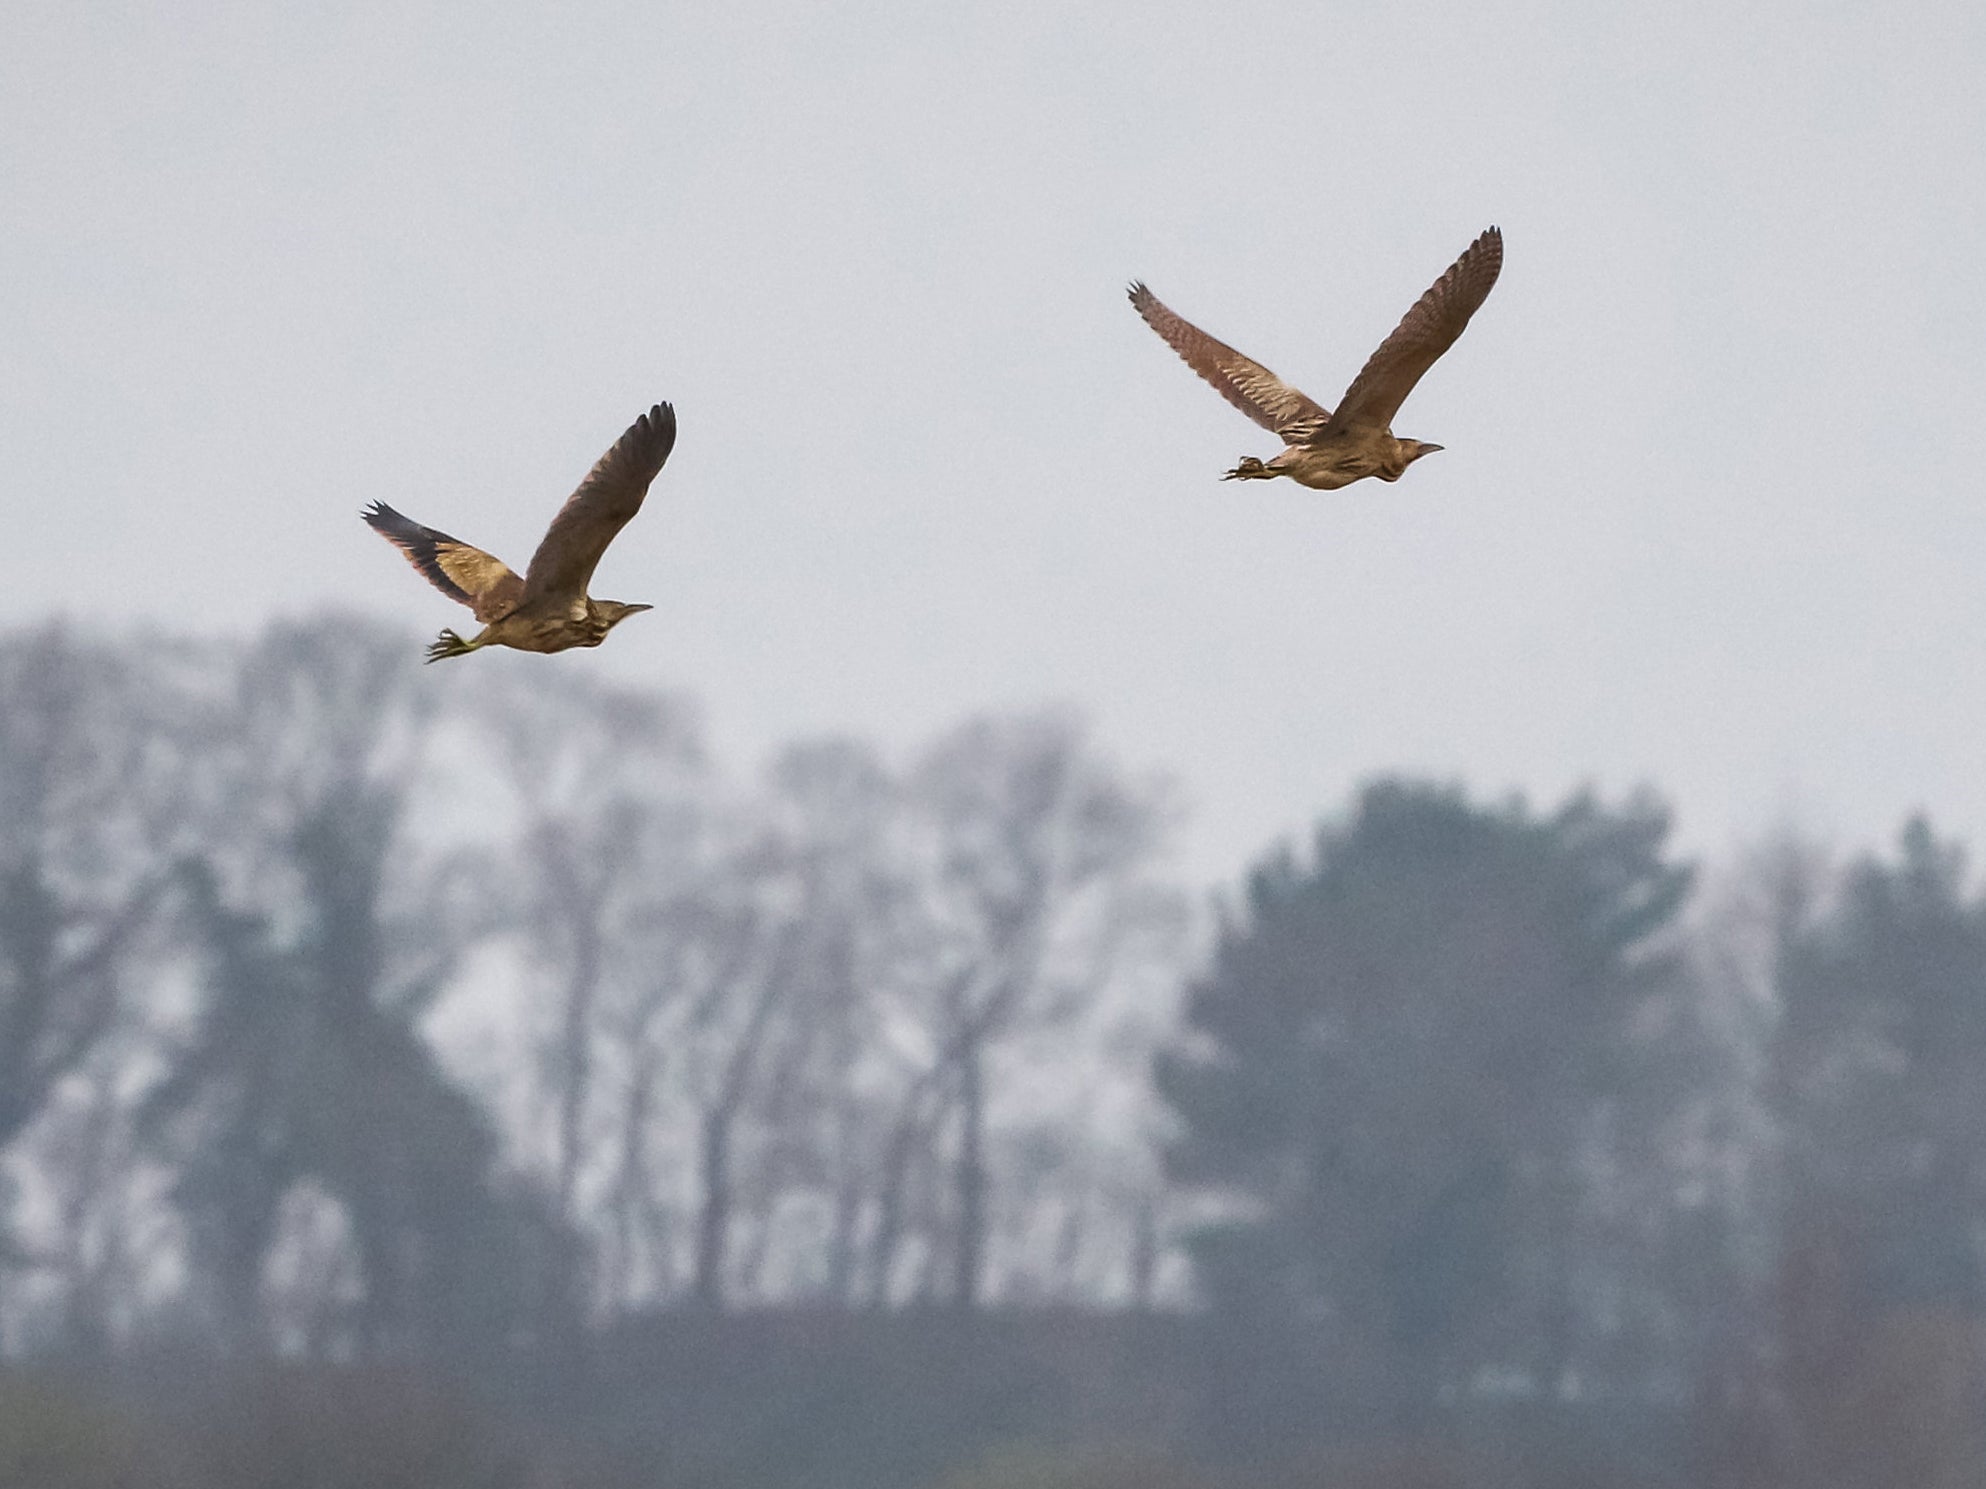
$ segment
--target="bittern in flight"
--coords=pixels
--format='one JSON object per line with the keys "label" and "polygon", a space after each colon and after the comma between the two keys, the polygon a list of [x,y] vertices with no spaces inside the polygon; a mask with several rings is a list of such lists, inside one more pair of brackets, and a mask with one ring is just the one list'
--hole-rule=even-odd
{"label": "bittern in flight", "polygon": [[1369,476],[1395,482],[1413,461],[1443,446],[1394,436],[1389,423],[1418,381],[1459,336],[1496,281],[1502,261],[1502,234],[1492,226],[1426,291],[1366,363],[1333,413],[1283,381],[1272,372],[1174,314],[1140,282],[1130,287],[1130,299],[1146,322],[1202,377],[1230,403],[1284,440],[1286,448],[1267,461],[1245,456],[1222,479],[1268,479],[1285,475],[1308,487],[1330,491]]}
{"label": "bittern in flight", "polygon": [[640,509],[647,490],[671,452],[677,433],[672,405],[663,402],[639,418],[598,462],[554,518],[521,578],[499,560],[444,533],[418,524],[377,500],[361,516],[393,544],[444,594],[470,607],[485,629],[467,642],[449,628],[428,648],[427,661],[465,655],[489,644],[548,654],[576,646],[599,646],[611,628],[627,616],[653,608],[647,604],[592,599],[585,593],[601,556],[617,534]]}

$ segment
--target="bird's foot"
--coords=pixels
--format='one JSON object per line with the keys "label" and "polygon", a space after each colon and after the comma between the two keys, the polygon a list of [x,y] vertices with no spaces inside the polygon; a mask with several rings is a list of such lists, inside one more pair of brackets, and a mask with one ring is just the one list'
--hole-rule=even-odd
{"label": "bird's foot", "polygon": [[1250,456],[1241,458],[1237,466],[1222,475],[1221,480],[1246,479],[1270,479],[1276,473],[1269,470],[1259,458]]}
{"label": "bird's foot", "polygon": [[475,649],[474,645],[465,641],[453,629],[444,629],[436,641],[427,648],[425,661],[429,663],[448,658],[467,654]]}

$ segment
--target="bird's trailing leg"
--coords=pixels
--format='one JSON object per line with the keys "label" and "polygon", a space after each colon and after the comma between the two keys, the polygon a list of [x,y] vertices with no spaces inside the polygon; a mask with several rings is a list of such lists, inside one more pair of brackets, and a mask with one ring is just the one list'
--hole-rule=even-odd
{"label": "bird's trailing leg", "polygon": [[1272,479],[1279,473],[1271,470],[1258,457],[1249,456],[1242,457],[1235,468],[1224,473],[1221,479],[1225,480],[1240,479]]}
{"label": "bird's trailing leg", "polygon": [[465,655],[487,644],[489,633],[487,629],[473,640],[466,641],[451,629],[444,629],[436,641],[427,648],[426,662],[430,663],[447,658]]}

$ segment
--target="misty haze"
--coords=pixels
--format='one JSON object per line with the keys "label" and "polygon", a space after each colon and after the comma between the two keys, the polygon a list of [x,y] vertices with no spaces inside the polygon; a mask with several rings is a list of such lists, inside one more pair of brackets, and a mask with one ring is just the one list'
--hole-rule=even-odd
{"label": "misty haze", "polygon": [[0,1489],[1975,1489],[1986,1481],[1986,878],[1986,500],[1986,325],[1985,24],[1948,0],[1866,13],[1679,5],[876,7],[76,7],[24,0],[0,49]]}

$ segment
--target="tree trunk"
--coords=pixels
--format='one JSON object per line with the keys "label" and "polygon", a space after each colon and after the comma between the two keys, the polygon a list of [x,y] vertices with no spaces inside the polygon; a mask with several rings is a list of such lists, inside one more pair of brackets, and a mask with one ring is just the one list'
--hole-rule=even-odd
{"label": "tree trunk", "polygon": [[868,1307],[878,1311],[888,1308],[891,1284],[902,1239],[908,1186],[916,1144],[922,1125],[920,1117],[931,1074],[929,1070],[910,1087],[882,1158],[877,1187],[877,1220],[870,1247],[868,1274]]}
{"label": "tree trunk", "polygon": [[960,1148],[956,1173],[957,1235],[956,1240],[953,1304],[959,1312],[969,1313],[977,1309],[981,1289],[986,1235],[986,1176],[984,1162],[983,1050],[976,1039],[961,1050],[959,1060],[961,1121]]}
{"label": "tree trunk", "polygon": [[730,1111],[722,1107],[705,1114],[699,1146],[699,1176],[702,1200],[698,1218],[692,1288],[694,1302],[714,1312],[722,1308],[723,1266],[730,1222],[731,1196],[729,1165]]}
{"label": "tree trunk", "polygon": [[564,1002],[560,1049],[560,1075],[556,1193],[559,1218],[568,1224],[572,1220],[577,1177],[584,1150],[584,1120],[591,1079],[591,1030],[593,1003],[599,977],[599,945],[591,921],[574,914],[575,964]]}

